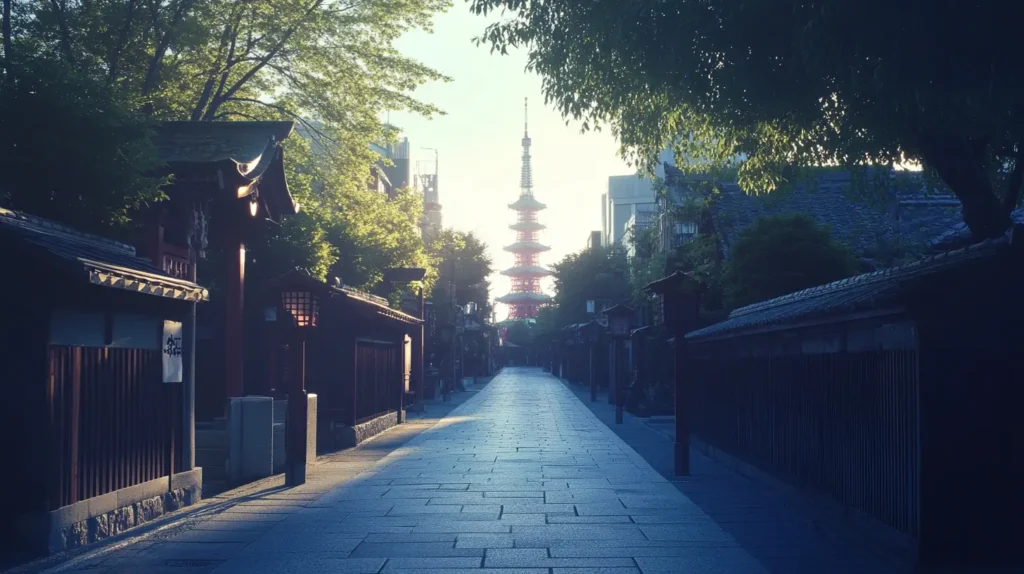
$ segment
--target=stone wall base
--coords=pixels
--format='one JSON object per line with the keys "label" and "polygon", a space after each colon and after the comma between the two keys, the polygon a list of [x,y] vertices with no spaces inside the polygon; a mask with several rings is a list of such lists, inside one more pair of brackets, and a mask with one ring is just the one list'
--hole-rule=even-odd
{"label": "stone wall base", "polygon": [[71,525],[52,532],[49,547],[50,553],[55,553],[100,541],[145,523],[165,514],[196,503],[201,497],[201,485],[188,488],[175,490],[160,496],[147,499]]}
{"label": "stone wall base", "polygon": [[383,432],[399,423],[399,416],[397,412],[390,412],[355,426],[334,426],[333,431],[335,449],[351,448],[372,437]]}
{"label": "stone wall base", "polygon": [[46,513],[21,517],[19,533],[24,542],[36,548],[42,547],[47,554],[53,554],[101,541],[153,520],[165,514],[196,503],[202,498],[202,469],[197,469],[154,480],[89,499]]}

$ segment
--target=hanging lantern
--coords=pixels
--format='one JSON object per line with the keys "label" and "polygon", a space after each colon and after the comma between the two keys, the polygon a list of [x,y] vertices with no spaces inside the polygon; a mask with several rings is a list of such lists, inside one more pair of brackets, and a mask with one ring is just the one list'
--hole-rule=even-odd
{"label": "hanging lantern", "polygon": [[282,308],[292,316],[295,326],[301,328],[309,328],[316,327],[318,323],[319,307],[319,303],[318,299],[312,292],[306,291],[286,291],[282,293]]}

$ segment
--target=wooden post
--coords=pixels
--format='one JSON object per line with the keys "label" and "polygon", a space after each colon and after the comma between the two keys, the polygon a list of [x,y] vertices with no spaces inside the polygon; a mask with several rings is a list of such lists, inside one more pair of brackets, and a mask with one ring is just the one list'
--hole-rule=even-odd
{"label": "wooden post", "polygon": [[[196,314],[197,306],[196,302],[191,302],[183,323],[183,366],[184,372],[182,388],[182,447],[183,451],[182,462],[182,471],[189,471],[195,469],[195,367],[196,345]],[[188,279],[195,284],[197,278],[198,257],[195,250],[190,248],[189,274]]]}
{"label": "wooden post", "polygon": [[595,363],[595,349],[596,343],[591,343],[589,346],[589,353],[588,370],[589,376],[590,396],[591,402],[597,402],[597,383]]}
{"label": "wooden post", "polygon": [[674,395],[675,429],[674,452],[674,470],[676,476],[688,476],[690,472],[690,433],[685,366],[685,339],[678,335],[673,342],[673,352],[675,360],[674,369],[674,382],[675,390]]}
{"label": "wooden post", "polygon": [[305,484],[306,478],[308,399],[305,388],[306,366],[306,329],[301,329],[297,332],[295,348],[293,352],[294,370],[295,376],[290,377],[287,403],[288,415],[286,429],[286,485],[293,486]]}
{"label": "wooden post", "polygon": [[624,415],[623,411],[624,407],[625,383],[624,379],[628,373],[628,362],[626,359],[626,348],[625,341],[617,338],[615,349],[616,353],[615,388],[614,398],[615,406],[615,420],[616,424],[622,424]]}
{"label": "wooden post", "polygon": [[398,337],[397,346],[397,362],[398,364],[396,380],[391,384],[395,385],[396,398],[393,402],[396,406],[396,417],[398,425],[404,423],[404,405],[405,383],[405,333],[403,330]]}
{"label": "wooden post", "polygon": [[[244,285],[246,250],[240,239],[234,239],[229,244],[227,250],[228,258],[225,294],[226,298],[225,327],[225,394],[227,398],[244,396],[243,375],[244,362],[243,349]],[[237,229],[232,233],[241,233]]]}
{"label": "wooden post", "polygon": [[358,344],[353,334],[349,339],[349,346],[352,359],[351,365],[352,369],[351,374],[351,386],[349,390],[350,406],[348,414],[348,425],[354,427],[356,426],[358,418],[358,375],[359,369]]}
{"label": "wooden post", "polygon": [[[412,381],[412,388],[415,402],[422,405],[425,398],[424,389],[425,385],[424,346],[424,324],[422,324],[412,326],[411,339],[411,356],[412,364],[410,370],[410,374]],[[422,287],[418,291],[418,319],[425,320],[425,308],[424,293]]]}
{"label": "wooden post", "polygon": [[618,379],[617,374],[618,362],[617,351],[618,347],[617,340],[612,338],[609,344],[609,356],[608,354],[609,366],[608,373],[609,373],[607,402],[611,405],[615,405],[615,397],[617,389]]}
{"label": "wooden post", "polygon": [[689,459],[690,449],[689,399],[685,359],[687,353],[685,335],[697,328],[699,317],[700,302],[703,291],[703,285],[688,274],[678,271],[646,286],[646,290],[661,296],[666,327],[673,336],[674,373],[675,395],[674,399],[675,415],[674,469],[677,476],[689,475],[690,469]]}
{"label": "wooden post", "polygon": [[79,435],[81,416],[81,381],[82,347],[75,347],[72,356],[72,382],[70,406],[70,412],[65,414],[65,420],[70,427],[70,450],[68,458],[70,485],[70,498],[68,503],[72,504],[79,501],[80,497],[79,486]]}

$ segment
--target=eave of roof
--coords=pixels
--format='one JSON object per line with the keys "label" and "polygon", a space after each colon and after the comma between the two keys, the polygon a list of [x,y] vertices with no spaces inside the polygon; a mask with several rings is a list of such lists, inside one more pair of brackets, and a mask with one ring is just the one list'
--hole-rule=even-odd
{"label": "eave of roof", "polygon": [[276,287],[290,284],[297,285],[303,285],[325,297],[337,298],[353,304],[362,310],[371,312],[376,315],[387,319],[415,325],[422,324],[424,321],[406,313],[390,308],[386,299],[345,286],[336,287],[312,277],[306,273],[299,270],[295,270],[265,283],[269,287]]}
{"label": "eave of roof", "polygon": [[899,296],[904,290],[908,281],[947,270],[973,259],[994,256],[1004,247],[1011,244],[1015,234],[1024,234],[1024,226],[1009,230],[1006,236],[926,258],[900,266],[860,275],[746,306],[732,311],[726,320],[687,334],[686,339],[690,341],[701,341],[736,336],[768,327],[790,325],[819,318],[899,306]]}
{"label": "eave of roof", "polygon": [[551,301],[551,297],[545,294],[531,293],[509,293],[509,294],[496,298],[496,302],[507,303],[532,302],[537,302],[539,303]]}
{"label": "eave of roof", "polygon": [[537,277],[548,276],[552,274],[552,271],[541,266],[525,265],[521,265],[512,267],[501,272],[503,275],[510,276],[533,276]]}
{"label": "eave of roof", "polygon": [[84,233],[52,221],[18,212],[0,208],[0,230],[17,242],[43,255],[43,262],[71,271],[72,276],[85,277],[87,282],[99,286],[110,287],[167,298],[189,301],[207,301],[209,296],[208,291],[197,284],[170,276],[147,259],[137,256],[134,247],[92,234]]}
{"label": "eave of roof", "polygon": [[525,241],[514,243],[503,248],[505,251],[516,252],[516,251],[523,252],[540,252],[549,250],[551,248],[537,242]]}
{"label": "eave of roof", "polygon": [[521,222],[517,222],[510,225],[509,224],[509,228],[514,231],[518,231],[541,230],[546,229],[545,225],[535,221],[523,221]]}
{"label": "eave of roof", "polygon": [[269,201],[281,215],[295,215],[299,208],[290,193],[284,173],[283,152],[279,144],[294,131],[295,122],[165,122],[157,126],[154,141],[159,156],[177,176],[204,165],[206,170],[220,169],[227,170],[233,169],[244,185],[268,190]]}
{"label": "eave of roof", "polygon": [[[217,163],[228,161],[241,165],[258,164],[268,147],[268,142],[281,142],[293,132],[295,123],[290,121],[224,122],[202,122],[175,121],[164,122],[157,126],[154,140],[160,159],[170,164],[182,164]],[[243,175],[252,169],[247,168],[238,170]]]}
{"label": "eave of roof", "polygon": [[532,210],[537,211],[546,209],[546,205],[536,200],[533,196],[525,195],[521,195],[516,201],[508,205],[509,208],[515,210]]}

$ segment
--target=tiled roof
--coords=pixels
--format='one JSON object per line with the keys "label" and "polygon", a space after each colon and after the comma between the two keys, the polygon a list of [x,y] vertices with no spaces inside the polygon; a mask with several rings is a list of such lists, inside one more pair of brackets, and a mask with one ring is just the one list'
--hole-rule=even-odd
{"label": "tiled roof", "polygon": [[[720,193],[714,205],[712,214],[718,229],[723,234],[723,247],[726,253],[742,231],[747,228],[760,216],[804,214],[827,226],[836,238],[851,246],[859,254],[869,252],[883,240],[898,239],[909,245],[926,246],[929,240],[962,222],[959,201],[951,195],[926,189],[923,181],[915,175],[904,173],[906,183],[891,186],[886,198],[876,200],[858,197],[853,175],[850,171],[835,171],[816,176],[810,184],[801,183],[788,190],[782,190],[759,196],[748,195],[734,181],[719,184]],[[686,176],[674,173],[673,190],[677,200],[684,195]],[[867,177],[874,177],[869,170]]]}
{"label": "tiled roof", "polygon": [[161,160],[167,163],[171,171],[178,175],[188,170],[183,166],[233,164],[246,183],[262,181],[260,188],[263,196],[273,213],[283,215],[295,215],[299,208],[287,188],[280,142],[290,135],[294,127],[294,122],[164,122],[157,127],[154,142]]}
{"label": "tiled roof", "polygon": [[205,300],[209,297],[207,291],[196,284],[170,276],[147,259],[137,256],[134,247],[95,235],[84,233],[52,221],[0,208],[0,236],[14,240],[18,248],[26,248],[33,253],[42,255],[43,261],[58,266],[62,266],[72,273],[80,273],[89,282],[103,286],[116,287],[160,296],[193,301]]}
{"label": "tiled roof", "polygon": [[310,290],[315,290],[327,298],[336,298],[352,303],[359,309],[370,312],[378,316],[408,324],[422,324],[424,321],[407,313],[393,309],[389,305],[387,299],[343,285],[334,286],[319,280],[300,270],[293,270],[279,277],[267,281],[265,285],[266,289],[292,284],[307,285]]}
{"label": "tiled roof", "polygon": [[251,164],[259,159],[271,142],[280,142],[289,136],[294,127],[294,122],[164,122],[157,127],[154,141],[161,159],[169,163],[211,163],[230,161],[240,164]]}
{"label": "tiled roof", "polygon": [[789,324],[800,321],[869,309],[877,309],[893,302],[905,289],[907,280],[931,275],[948,270],[973,259],[995,255],[1003,247],[1010,244],[1014,235],[1024,234],[1024,227],[1014,229],[1004,237],[957,250],[929,257],[907,264],[845,279],[733,310],[725,321],[686,334],[687,340],[701,340],[730,336],[756,329]]}
{"label": "tiled roof", "polygon": [[514,252],[537,252],[546,251],[551,248],[537,242],[527,241],[523,241],[514,243],[503,248],[505,251]]}
{"label": "tiled roof", "polygon": [[509,204],[508,208],[515,210],[531,210],[536,211],[546,209],[546,205],[540,202],[530,195],[522,195],[513,203]]}
{"label": "tiled roof", "polygon": [[[971,233],[965,222],[960,221],[949,229],[931,238],[928,242],[929,247],[933,249],[948,249],[970,241]],[[1014,225],[1020,225],[1024,224],[1024,209],[1017,209],[1011,213],[1011,220]]]}
{"label": "tiled roof", "polygon": [[516,231],[537,231],[545,229],[547,227],[545,225],[535,221],[524,221],[520,222],[516,222],[509,226],[510,229]]}
{"label": "tiled roof", "polygon": [[550,301],[551,297],[545,294],[539,293],[509,293],[509,294],[496,298],[496,302],[505,303],[530,302],[536,302],[541,303]]}
{"label": "tiled roof", "polygon": [[518,265],[505,270],[501,272],[503,275],[510,276],[547,276],[552,274],[552,271],[546,268],[540,266],[526,265]]}

